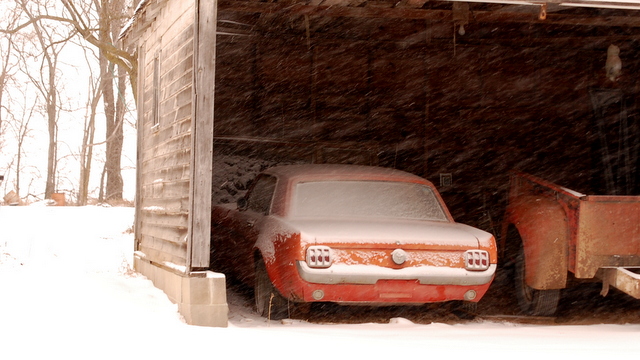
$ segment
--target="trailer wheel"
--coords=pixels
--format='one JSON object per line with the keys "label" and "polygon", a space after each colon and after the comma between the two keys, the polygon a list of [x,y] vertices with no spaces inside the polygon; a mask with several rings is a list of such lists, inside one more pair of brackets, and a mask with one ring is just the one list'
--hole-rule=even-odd
{"label": "trailer wheel", "polygon": [[535,316],[553,316],[556,312],[560,297],[560,289],[542,290],[533,289],[526,284],[525,275],[525,265],[524,250],[521,248],[516,260],[515,279],[516,294],[520,308],[524,314]]}
{"label": "trailer wheel", "polygon": [[258,313],[262,316],[272,320],[279,320],[287,318],[288,314],[288,302],[273,285],[267,272],[266,267],[262,258],[260,258],[256,261],[255,270],[255,278],[254,293],[256,309]]}

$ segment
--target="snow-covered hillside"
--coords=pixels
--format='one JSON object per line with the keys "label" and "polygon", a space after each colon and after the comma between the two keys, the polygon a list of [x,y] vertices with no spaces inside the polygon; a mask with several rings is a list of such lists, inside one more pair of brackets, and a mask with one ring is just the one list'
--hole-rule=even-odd
{"label": "snow-covered hillside", "polygon": [[0,358],[5,359],[138,359],[214,359],[232,357],[261,359],[298,357],[344,359],[437,358],[469,358],[474,359],[529,358],[544,356],[567,356],[583,359],[598,359],[640,354],[640,325],[539,326],[498,322],[476,321],[451,325],[441,323],[417,324],[398,316],[383,324],[320,324],[301,321],[270,322],[254,315],[249,308],[231,300],[229,328],[208,328],[185,325],[172,302],[146,279],[132,271],[133,236],[129,231],[133,222],[133,208],[28,206],[24,207],[0,207]]}

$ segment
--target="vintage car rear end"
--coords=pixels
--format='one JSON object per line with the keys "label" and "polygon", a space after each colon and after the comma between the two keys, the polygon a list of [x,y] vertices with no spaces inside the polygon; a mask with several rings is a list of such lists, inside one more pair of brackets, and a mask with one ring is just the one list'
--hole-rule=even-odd
{"label": "vintage car rear end", "polygon": [[497,258],[495,239],[491,234],[466,225],[455,223],[434,186],[424,179],[401,171],[371,167],[330,165],[307,165],[275,168],[267,172],[278,178],[275,193],[282,195],[274,197],[270,215],[261,226],[261,230],[256,243],[257,259],[264,267],[270,281],[281,296],[292,302],[312,302],[323,301],[350,304],[418,304],[456,300],[478,302],[488,289],[493,279],[496,268]]}
{"label": "vintage car rear end", "polygon": [[[269,263],[275,265],[271,274],[273,283],[280,292],[297,301],[329,301],[343,303],[390,303],[415,304],[455,300],[478,301],[488,289],[494,275],[496,253],[491,236],[471,228],[448,223],[440,224],[419,224],[415,222],[380,221],[374,224],[352,221],[309,221],[291,223],[292,228],[301,229],[280,246],[276,245],[273,258]],[[301,249],[295,255],[284,251],[283,247],[292,247]],[[361,235],[356,237],[347,233],[353,231]],[[300,246],[290,246],[294,242],[299,242]],[[288,264],[286,269],[278,264]],[[362,232],[363,225],[369,228]]]}

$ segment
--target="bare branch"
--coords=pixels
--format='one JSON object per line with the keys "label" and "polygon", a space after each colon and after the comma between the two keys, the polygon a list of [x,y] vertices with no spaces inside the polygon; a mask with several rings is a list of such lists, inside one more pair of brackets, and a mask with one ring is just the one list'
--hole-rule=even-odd
{"label": "bare branch", "polygon": [[49,15],[39,15],[31,17],[27,22],[20,24],[15,27],[7,29],[0,29],[0,33],[9,34],[13,34],[17,33],[26,28],[36,23],[40,22],[44,20],[50,20],[65,23],[74,24],[70,20],[62,17]]}

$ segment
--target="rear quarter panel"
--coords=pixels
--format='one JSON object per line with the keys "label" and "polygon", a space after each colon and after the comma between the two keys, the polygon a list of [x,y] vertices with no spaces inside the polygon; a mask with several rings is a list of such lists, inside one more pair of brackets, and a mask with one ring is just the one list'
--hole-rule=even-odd
{"label": "rear quarter panel", "polygon": [[263,258],[267,272],[274,286],[286,297],[300,298],[299,289],[294,285],[301,281],[296,266],[296,261],[305,259],[305,245],[301,243],[301,239],[300,232],[280,217],[271,215],[265,218],[265,222],[261,227],[260,234],[255,245],[256,256],[260,256]]}

